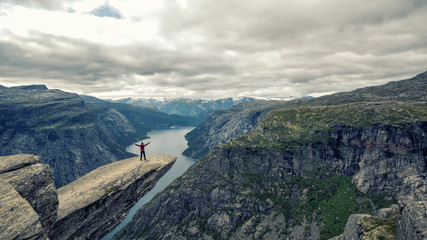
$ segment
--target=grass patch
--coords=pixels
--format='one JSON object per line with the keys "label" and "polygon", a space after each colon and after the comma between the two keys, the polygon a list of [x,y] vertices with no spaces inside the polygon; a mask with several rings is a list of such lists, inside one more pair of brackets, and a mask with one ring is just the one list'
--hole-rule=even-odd
{"label": "grass patch", "polygon": [[113,187],[108,187],[110,188],[106,189],[103,195],[103,197],[105,197],[109,196],[118,190],[119,187],[117,186],[111,186]]}
{"label": "grass patch", "polygon": [[275,181],[270,177],[248,172],[247,176],[245,186],[252,189],[251,194],[257,203],[263,206],[267,206],[273,204],[276,212],[283,215],[291,223],[290,227],[302,224],[304,219],[310,222],[323,222],[323,227],[321,230],[321,239],[328,239],[342,233],[348,218],[351,214],[362,213],[371,214],[377,209],[384,207],[388,207],[397,201],[395,199],[384,194],[380,195],[366,194],[359,191],[351,182],[351,177],[347,176],[334,176],[324,179],[296,177],[284,180],[277,178]]}
{"label": "grass patch", "polygon": [[228,143],[229,147],[244,146],[271,147],[279,147],[290,150],[303,147],[313,143],[320,143],[324,144],[328,142],[329,138],[328,132],[335,127],[340,125],[362,127],[371,126],[377,124],[382,124],[396,126],[406,123],[421,121],[427,121],[427,103],[408,103],[386,102],[381,104],[375,103],[358,103],[328,106],[303,107],[292,109],[287,108],[275,110],[270,112],[261,124],[261,130],[253,132]]}

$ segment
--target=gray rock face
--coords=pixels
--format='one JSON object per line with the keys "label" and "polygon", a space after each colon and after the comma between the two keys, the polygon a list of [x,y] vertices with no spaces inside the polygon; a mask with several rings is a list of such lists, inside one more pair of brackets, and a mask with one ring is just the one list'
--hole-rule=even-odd
{"label": "gray rock face", "polygon": [[218,144],[224,143],[230,140],[246,134],[256,129],[259,125],[261,121],[269,111],[271,111],[278,103],[274,101],[255,101],[257,102],[244,103],[225,111],[216,111],[211,115],[199,126],[185,136],[189,147],[182,153],[185,155],[197,159],[199,159],[209,152],[214,147]]}
{"label": "gray rock face", "polygon": [[426,222],[427,216],[426,217],[427,207],[427,202],[425,199],[421,201],[409,201],[403,206],[402,213],[402,220],[398,224],[398,239],[410,239],[423,240],[427,238],[427,232],[426,228],[427,220]]}
{"label": "gray rock face", "polygon": [[165,154],[147,155],[148,162],[141,162],[138,157],[120,161],[100,167],[70,184],[56,190],[53,181],[49,166],[41,163],[38,157],[33,155],[23,154],[4,157],[0,157],[0,239],[29,239],[34,240],[51,238],[49,239],[99,239],[110,231],[124,219],[129,209],[144,195],[155,186],[157,180],[165,174],[175,162],[176,158]]}
{"label": "gray rock face", "polygon": [[111,108],[104,111],[103,113],[96,116],[96,122],[100,131],[104,134],[107,139],[113,139],[117,142],[128,142],[130,137],[131,138],[136,134],[135,130],[132,125],[128,120],[128,119],[121,114],[116,110]]}
{"label": "gray rock face", "polygon": [[38,88],[13,88],[0,90],[0,155],[8,155],[24,153],[39,155],[44,163],[49,164],[53,172],[56,187],[60,187],[70,182],[100,166],[131,156],[121,144],[124,139],[131,141],[136,139],[135,131],[123,115],[112,109],[98,109],[94,111],[87,109],[83,101],[78,95],[55,90],[49,90]]}
{"label": "gray rock face", "polygon": [[387,192],[396,195],[401,193],[405,185],[404,182],[407,177],[415,176],[425,173],[425,166],[426,156],[424,151],[427,147],[427,122],[419,122],[421,123],[408,124],[397,127],[385,126],[377,126],[366,129],[362,132],[357,132],[346,136],[344,135],[340,137],[342,143],[351,143],[354,148],[359,145],[360,156],[356,161],[358,164],[353,178],[353,182],[361,192],[378,193]]}
{"label": "gray rock face", "polygon": [[390,157],[383,156],[374,151],[378,157],[371,159],[361,159],[359,172],[354,176],[353,181],[360,191],[364,192],[377,193],[387,192],[392,193],[398,198],[401,209],[402,220],[398,222],[397,232],[398,234],[398,239],[417,239],[421,240],[427,238],[427,172],[426,174],[427,155],[425,151],[427,148],[427,130],[426,123],[418,123],[415,128],[407,128],[397,129],[388,136],[387,131],[378,136],[385,139],[392,138],[398,140],[393,143],[384,147],[389,151],[383,152]]}
{"label": "gray rock face", "polygon": [[0,179],[0,239],[46,239],[46,235],[39,220],[39,216],[25,199],[21,197],[17,191],[8,183]]}
{"label": "gray rock face", "polygon": [[[293,221],[289,216],[282,219],[276,205],[282,201],[271,199],[287,199],[291,202],[305,201],[304,191],[296,185],[293,193],[284,193],[288,185],[276,188],[274,179],[282,179],[283,182],[298,177],[309,177],[319,173],[322,177],[338,175],[356,176],[364,167],[363,163],[375,161],[384,161],[387,170],[399,174],[416,175],[417,171],[407,172],[411,169],[418,169],[424,162],[422,155],[427,137],[427,126],[424,122],[403,127],[394,126],[378,126],[366,128],[338,126],[331,133],[331,139],[326,146],[316,144],[291,152],[276,148],[244,148],[220,146],[211,151],[205,159],[200,160],[178,181],[174,183],[150,205],[144,208],[137,214],[125,233],[117,239],[126,239],[136,232],[146,233],[138,236],[142,239],[175,236],[170,239],[191,238],[202,238],[210,233],[220,233],[219,238],[247,239],[256,236],[267,239],[282,238],[279,236],[286,236],[295,239],[318,239],[322,228],[319,222],[303,221],[301,225],[287,227],[289,231],[287,234],[283,233],[284,226]],[[393,175],[380,177],[366,174],[362,176],[375,178],[377,182],[370,187],[368,192],[388,192],[394,195],[402,182]],[[389,148],[409,139],[422,143],[409,143],[396,150]],[[256,181],[258,177],[266,189],[257,189],[256,184],[246,186],[249,182]],[[206,221],[207,225],[204,230],[200,225],[200,221]],[[272,183],[260,176],[270,176]],[[384,134],[398,137],[384,137]],[[263,195],[271,200],[263,200]],[[378,174],[383,174],[381,168]],[[270,218],[265,215],[275,216]],[[400,164],[390,164],[395,162]]]}
{"label": "gray rock face", "polygon": [[165,174],[175,162],[176,158],[168,155],[160,154],[146,156],[149,162],[141,162],[138,157],[123,160],[100,167],[84,176],[58,190],[59,201],[58,220],[55,224],[49,235],[49,239],[99,239],[115,228],[126,216],[126,212],[144,195],[154,187],[159,178]]}
{"label": "gray rock face", "polygon": [[[0,191],[5,205],[1,204],[2,208],[10,209],[9,212],[4,210],[3,214],[8,213],[10,214],[1,218],[5,228],[11,229],[9,233],[0,231],[0,233],[16,235],[17,239],[45,239],[50,229],[57,218],[58,198],[49,166],[41,163],[37,156],[24,154],[2,157],[0,157],[0,180],[5,191]],[[15,239],[10,237],[1,238],[2,239]],[[3,221],[3,219],[9,219],[10,221]],[[17,205],[16,209],[13,205]]]}
{"label": "gray rock face", "polygon": [[140,139],[146,136],[147,132],[156,129],[167,128],[173,126],[193,126],[198,125],[199,121],[192,117],[181,116],[177,115],[170,115],[166,113],[160,111],[153,107],[149,106],[134,106],[129,104],[119,103],[98,99],[94,97],[87,96],[81,95],[82,99],[84,99],[85,103],[89,104],[93,107],[97,108],[106,109],[112,108],[127,118],[127,119],[132,125],[138,135]]}
{"label": "gray rock face", "polygon": [[401,212],[402,218],[399,222],[397,228],[398,239],[417,239],[415,240],[427,239],[427,174],[425,173],[413,176],[406,177],[404,180],[404,187],[402,191],[399,195],[399,203],[401,208]]}
{"label": "gray rock face", "polygon": [[343,236],[343,240],[357,240],[361,239],[362,234],[362,230],[360,225],[360,220],[365,217],[369,217],[371,215],[363,214],[354,214],[350,216],[345,227]]}
{"label": "gray rock face", "polygon": [[[375,215],[363,214],[352,214],[348,219],[343,234],[339,236],[329,239],[332,240],[351,240],[374,239],[396,239],[396,228],[397,222],[401,217],[399,211],[399,207],[397,204],[393,204],[390,208],[379,209]],[[413,239],[407,236],[401,239]]]}

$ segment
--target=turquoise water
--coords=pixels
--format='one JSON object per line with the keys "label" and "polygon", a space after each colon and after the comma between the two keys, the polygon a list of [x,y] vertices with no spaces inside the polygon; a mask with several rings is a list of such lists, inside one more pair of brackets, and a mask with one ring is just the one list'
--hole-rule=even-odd
{"label": "turquoise water", "polygon": [[[119,226],[118,226],[111,232],[102,238],[102,240],[107,240],[111,239],[113,235],[131,221],[132,218],[140,207],[151,200],[156,194],[164,189],[176,178],[184,173],[189,167],[195,163],[195,160],[184,156],[181,154],[187,147],[187,142],[183,136],[194,128],[168,128],[170,129],[156,130],[148,133],[149,139],[144,139],[144,144],[150,143],[145,149],[148,159],[149,159],[148,155],[152,154],[163,153],[178,157],[176,161],[169,171],[157,182],[155,187],[140,199],[130,210],[128,215]],[[133,144],[126,148],[127,151],[139,155],[139,148]],[[138,140],[138,144],[142,143]]]}

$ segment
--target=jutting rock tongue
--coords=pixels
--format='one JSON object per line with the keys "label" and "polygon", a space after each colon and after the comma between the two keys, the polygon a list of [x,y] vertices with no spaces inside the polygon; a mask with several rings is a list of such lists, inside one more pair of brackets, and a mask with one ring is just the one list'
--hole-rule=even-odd
{"label": "jutting rock tongue", "polygon": [[154,187],[156,183],[172,166],[177,158],[165,154],[147,155],[148,162],[141,162],[138,157],[123,160],[100,167],[71,183],[63,187],[58,189],[59,202],[58,219],[54,227],[49,236],[50,239],[99,239],[114,229],[125,217],[130,208],[143,196]]}

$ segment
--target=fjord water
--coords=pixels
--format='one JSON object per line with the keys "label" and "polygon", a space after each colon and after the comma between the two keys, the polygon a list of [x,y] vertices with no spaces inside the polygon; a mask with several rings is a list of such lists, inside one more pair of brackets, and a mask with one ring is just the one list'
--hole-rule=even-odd
{"label": "fjord water", "polygon": [[[113,235],[127,224],[132,218],[140,207],[148,202],[159,192],[165,188],[176,178],[183,174],[189,167],[195,163],[195,160],[184,156],[181,154],[187,147],[187,142],[183,136],[194,128],[170,128],[166,129],[152,131],[148,133],[149,139],[144,139],[144,144],[150,143],[145,149],[147,155],[147,159],[149,162],[149,155],[162,153],[171,155],[177,157],[176,161],[169,171],[157,182],[155,187],[140,199],[130,210],[127,216],[119,226],[118,226],[111,232],[102,238],[102,240],[107,240],[111,239]],[[126,148],[127,151],[139,155],[140,148],[132,144]],[[137,143],[140,144],[141,140]]]}

